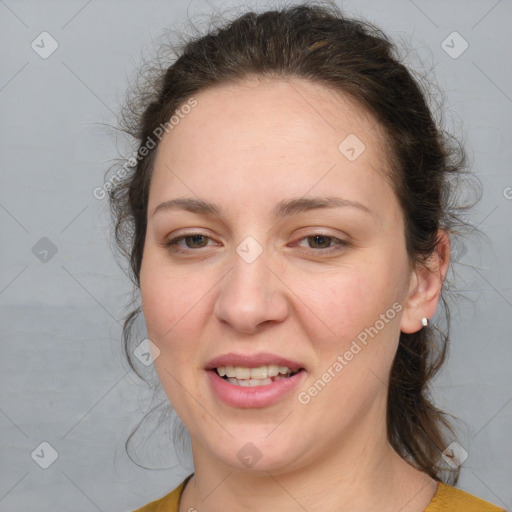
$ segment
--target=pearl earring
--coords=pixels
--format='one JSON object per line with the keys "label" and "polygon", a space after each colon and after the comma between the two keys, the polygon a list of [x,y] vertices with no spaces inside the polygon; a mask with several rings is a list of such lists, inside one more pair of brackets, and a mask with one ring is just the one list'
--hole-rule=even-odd
{"label": "pearl earring", "polygon": [[427,327],[428,325],[428,319],[425,317],[423,317],[422,320],[422,326]]}

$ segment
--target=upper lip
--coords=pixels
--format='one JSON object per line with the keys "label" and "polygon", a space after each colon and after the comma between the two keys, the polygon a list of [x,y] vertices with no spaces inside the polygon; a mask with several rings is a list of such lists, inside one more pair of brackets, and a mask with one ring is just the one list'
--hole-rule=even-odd
{"label": "upper lip", "polygon": [[295,361],[285,358],[281,356],[269,353],[245,354],[228,353],[214,358],[207,363],[205,367],[206,370],[212,370],[222,366],[235,366],[253,368],[273,364],[287,367],[291,370],[298,370],[303,368],[302,364]]}

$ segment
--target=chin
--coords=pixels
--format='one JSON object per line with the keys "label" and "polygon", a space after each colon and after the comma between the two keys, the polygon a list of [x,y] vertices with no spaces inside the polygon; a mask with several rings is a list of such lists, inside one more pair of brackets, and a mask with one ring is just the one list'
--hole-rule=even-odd
{"label": "chin", "polygon": [[[254,474],[262,473],[266,475],[269,472],[277,473],[293,469],[300,457],[300,449],[295,443],[288,447],[286,443],[276,443],[275,440],[271,442],[260,435],[252,441],[250,437],[230,439],[228,444],[225,439],[222,445],[222,451],[215,449],[211,450],[212,455],[222,462],[237,471],[245,471]],[[288,439],[295,439],[298,437],[289,435]]]}

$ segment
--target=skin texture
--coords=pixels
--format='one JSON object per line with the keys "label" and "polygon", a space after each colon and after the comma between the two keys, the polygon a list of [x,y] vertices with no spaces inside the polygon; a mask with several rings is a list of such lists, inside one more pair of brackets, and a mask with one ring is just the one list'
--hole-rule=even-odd
{"label": "skin texture", "polygon": [[[388,376],[401,333],[421,330],[421,318],[434,316],[448,262],[450,245],[445,235],[426,267],[412,265],[406,253],[402,212],[387,177],[386,142],[374,118],[352,100],[321,85],[300,79],[247,80],[242,83],[212,87],[194,96],[199,104],[160,141],[148,201],[148,225],[141,272],[142,305],[150,340],[161,350],[154,364],[168,398],[191,434],[196,473],[185,489],[179,511],[195,507],[198,511],[244,510],[382,510],[422,511],[435,493],[435,482],[406,463],[393,451],[386,438],[386,405]],[[270,352],[301,362],[307,373],[300,388],[273,405],[261,408],[234,408],[221,403],[211,389],[204,367],[210,359],[229,352],[244,354]],[[308,404],[300,403],[296,394],[311,387],[351,345],[358,335],[393,308],[398,303],[400,310],[379,331]],[[281,200],[334,196],[362,203],[371,213],[352,207],[319,208],[278,218],[271,211]],[[153,211],[161,202],[186,197],[215,203],[221,210],[216,214],[199,214],[178,209]],[[352,162],[337,147],[351,133],[365,144],[365,150]],[[254,237],[263,252],[249,264],[235,250],[247,237]],[[262,459],[248,469],[236,454],[249,441],[258,449]],[[165,241],[195,233],[209,238],[182,240],[168,248]],[[333,239],[315,239],[319,234]],[[336,238],[349,244],[337,245]]]}

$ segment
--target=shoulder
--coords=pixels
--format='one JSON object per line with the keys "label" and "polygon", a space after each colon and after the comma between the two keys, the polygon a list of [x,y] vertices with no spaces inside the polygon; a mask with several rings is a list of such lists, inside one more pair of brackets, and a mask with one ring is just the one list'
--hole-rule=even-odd
{"label": "shoulder", "polygon": [[426,512],[505,512],[504,509],[500,508],[470,494],[449,485],[443,483],[439,483],[438,488],[431,502],[425,511]]}
{"label": "shoulder", "polygon": [[159,499],[148,504],[134,511],[135,512],[178,512],[179,508],[179,501],[185,485],[192,476],[191,474],[177,487],[172,491],[168,494]]}

